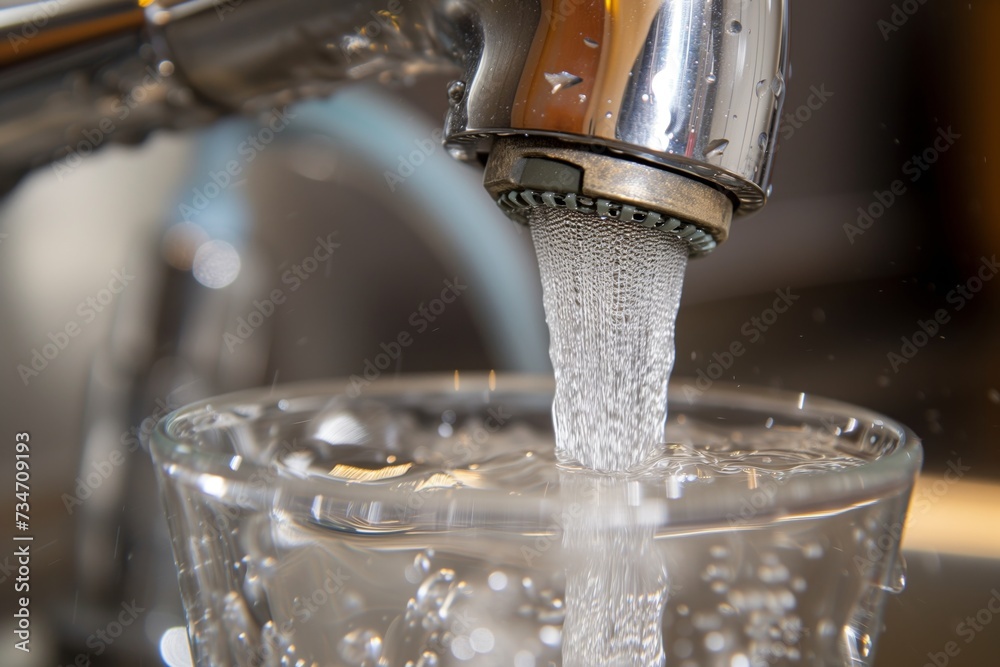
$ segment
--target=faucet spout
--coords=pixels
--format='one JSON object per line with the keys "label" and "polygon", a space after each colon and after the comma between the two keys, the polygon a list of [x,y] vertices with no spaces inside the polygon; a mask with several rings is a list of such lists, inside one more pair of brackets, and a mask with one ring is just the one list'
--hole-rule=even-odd
{"label": "faucet spout", "polygon": [[[526,206],[571,201],[639,222],[690,231],[694,253],[706,252],[727,237],[731,216],[756,211],[766,202],[770,168],[785,85],[788,28],[786,0],[747,4],[739,0],[238,0],[142,0],[143,10],[119,0],[60,0],[42,32],[25,42],[19,53],[0,52],[0,62],[12,75],[0,92],[0,169],[18,160],[32,164],[57,159],[66,146],[66,126],[80,133],[105,120],[100,111],[110,95],[144,87],[143,99],[122,121],[106,123],[108,138],[136,139],[155,126],[188,127],[231,112],[262,114],[307,97],[327,96],[344,84],[360,79],[405,80],[426,72],[453,72],[444,140],[450,154],[465,161],[488,162],[487,189],[515,219]],[[30,2],[0,11],[9,33],[27,32]]]}

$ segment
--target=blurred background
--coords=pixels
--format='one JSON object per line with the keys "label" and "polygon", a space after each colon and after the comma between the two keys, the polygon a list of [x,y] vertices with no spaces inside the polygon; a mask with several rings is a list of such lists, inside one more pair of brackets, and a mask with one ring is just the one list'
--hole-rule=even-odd
{"label": "blurred background", "polygon": [[[404,87],[352,87],[332,100],[292,109],[282,129],[265,136],[250,120],[229,120],[195,133],[159,133],[135,148],[107,147],[68,169],[38,168],[0,201],[0,418],[8,444],[15,431],[31,432],[34,650],[29,657],[0,645],[0,665],[68,665],[84,654],[94,665],[158,665],[162,633],[183,622],[169,548],[144,438],[155,419],[191,400],[246,387],[361,374],[382,343],[413,327],[411,318],[456,278],[470,286],[459,300],[428,323],[391,372],[515,371],[550,372],[538,280],[527,232],[504,219],[480,186],[481,174],[448,158],[439,143],[448,79],[426,78]],[[815,393],[871,407],[907,424],[925,439],[926,464],[906,534],[908,589],[891,600],[876,664],[922,667],[954,640],[960,648],[947,665],[993,665],[1000,650],[1000,623],[988,606],[1000,589],[1000,361],[997,351],[1000,240],[998,84],[1000,3],[908,2],[905,24],[893,25],[890,1],[792,2],[792,61],[770,203],[762,213],[735,222],[731,241],[689,269],[679,322],[676,384],[709,372],[716,357],[738,340],[748,350],[725,368],[725,380]],[[145,611],[108,650],[92,639],[133,600]],[[12,557],[0,555],[0,596],[12,607]],[[955,633],[959,623],[977,617],[982,629],[968,644]],[[767,314],[779,293],[793,296],[792,306],[775,320]],[[227,176],[227,163],[236,160],[240,174]],[[10,483],[12,454],[1,464]]]}

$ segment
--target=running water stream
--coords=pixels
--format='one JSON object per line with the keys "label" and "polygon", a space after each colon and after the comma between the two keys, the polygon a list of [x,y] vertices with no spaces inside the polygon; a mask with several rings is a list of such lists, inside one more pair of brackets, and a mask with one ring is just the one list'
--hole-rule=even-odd
{"label": "running water stream", "polygon": [[572,562],[566,569],[566,617],[563,633],[563,664],[576,667],[661,665],[665,662],[661,625],[667,589],[667,572],[660,552],[654,548],[654,525],[646,520],[628,496],[628,481],[621,475],[655,456],[663,443],[667,406],[667,387],[675,356],[675,324],[688,257],[687,243],[673,235],[573,211],[541,208],[533,209],[529,220],[540,268],[556,388],[553,410],[557,458],[565,465],[584,468],[561,472],[561,493],[572,503],[582,503],[583,511],[567,516],[562,543]]}
{"label": "running water stream", "polygon": [[537,208],[530,212],[530,224],[543,284],[544,303],[550,335],[550,356],[555,371],[556,389],[553,411],[557,451],[560,461],[577,463],[588,469],[609,472],[627,471],[652,455],[662,442],[667,408],[667,386],[675,355],[674,330],[688,257],[687,243],[671,234],[568,210]]}

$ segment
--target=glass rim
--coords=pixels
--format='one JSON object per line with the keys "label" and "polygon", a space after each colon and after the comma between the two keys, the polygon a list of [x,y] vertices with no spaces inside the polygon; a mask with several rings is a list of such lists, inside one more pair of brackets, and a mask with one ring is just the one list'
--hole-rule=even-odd
{"label": "glass rim", "polygon": [[[791,510],[818,509],[833,501],[869,502],[891,491],[905,488],[909,494],[922,461],[921,439],[906,426],[874,411],[844,402],[786,390],[718,382],[694,396],[684,393],[686,378],[680,377],[671,380],[668,422],[691,406],[702,411],[715,407],[761,414],[794,414],[795,407],[807,418],[838,417],[889,430],[896,443],[890,452],[856,466],[800,475],[791,475],[769,487],[726,486],[724,494],[707,486],[678,500],[660,494],[642,501],[653,521],[681,524],[729,520],[732,529],[734,512],[749,509],[754,524]],[[221,461],[218,453],[202,454],[175,430],[186,418],[208,410],[277,401],[329,400],[342,395],[358,402],[411,396],[415,400],[428,397],[491,395],[552,394],[555,386],[553,376],[473,373],[456,376],[437,374],[416,374],[378,380],[366,386],[361,396],[349,396],[350,379],[323,380],[244,390],[191,403],[168,414],[156,424],[149,443],[158,468],[180,463],[186,476],[214,475],[238,484],[241,476]],[[292,480],[285,478],[271,480],[282,490],[285,505],[308,508],[317,494],[327,495],[339,483],[335,478]],[[560,498],[527,492],[516,497],[503,493],[504,513],[530,517],[559,511]],[[343,485],[355,499],[377,501],[387,491],[348,484]],[[447,494],[437,502],[421,503],[425,515],[456,501],[456,494]],[[492,491],[464,490],[479,497]],[[266,462],[248,462],[260,469],[268,468]]]}

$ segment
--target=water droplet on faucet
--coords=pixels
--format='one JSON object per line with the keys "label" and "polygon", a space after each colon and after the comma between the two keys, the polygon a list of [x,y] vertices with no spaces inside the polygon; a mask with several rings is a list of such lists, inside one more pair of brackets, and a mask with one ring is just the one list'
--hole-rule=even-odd
{"label": "water droplet on faucet", "polygon": [[449,84],[447,91],[449,99],[456,104],[460,103],[464,98],[466,90],[466,83],[463,81],[454,81]]}
{"label": "water droplet on faucet", "polygon": [[706,154],[706,158],[713,157],[721,157],[728,147],[730,142],[725,139],[719,139],[710,142],[707,147]]}
{"label": "water droplet on faucet", "polygon": [[740,21],[734,19],[729,26],[729,32],[733,34],[737,34],[741,32],[743,27]]}
{"label": "water droplet on faucet", "polygon": [[545,73],[544,77],[548,83],[552,86],[552,94],[556,93],[561,90],[570,88],[582,82],[582,78],[566,71],[555,73]]}
{"label": "water droplet on faucet", "polygon": [[769,83],[765,80],[760,80],[756,85],[756,93],[758,97],[763,97],[769,89]]}
{"label": "water droplet on faucet", "polygon": [[599,48],[599,43],[595,40],[586,36],[583,41],[585,45],[591,48]]}
{"label": "water droplet on faucet", "polygon": [[771,83],[771,89],[775,97],[780,97],[784,90],[784,84],[785,86],[784,78],[780,70],[775,76]]}

